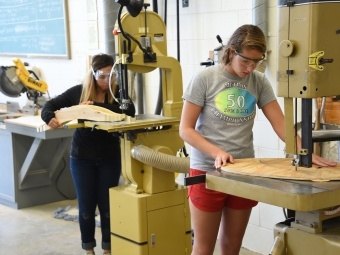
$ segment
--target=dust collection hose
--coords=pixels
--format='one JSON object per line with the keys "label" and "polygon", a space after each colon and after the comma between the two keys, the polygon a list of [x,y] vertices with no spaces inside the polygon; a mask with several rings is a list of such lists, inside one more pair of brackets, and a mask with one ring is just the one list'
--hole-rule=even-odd
{"label": "dust collection hose", "polygon": [[171,172],[184,173],[189,173],[190,167],[190,159],[186,157],[178,157],[171,155],[159,152],[146,146],[142,145],[137,145],[132,148],[131,153],[132,157],[137,160],[145,164],[150,165],[159,169]]}

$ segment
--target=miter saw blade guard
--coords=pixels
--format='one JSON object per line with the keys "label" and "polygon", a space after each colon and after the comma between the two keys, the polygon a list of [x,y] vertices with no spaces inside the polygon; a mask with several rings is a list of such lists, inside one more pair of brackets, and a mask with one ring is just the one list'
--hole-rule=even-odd
{"label": "miter saw blade guard", "polygon": [[5,95],[9,97],[18,97],[23,93],[27,91],[26,87],[23,85],[19,79],[16,74],[16,68],[17,67],[13,66],[8,67],[0,66],[0,91]]}

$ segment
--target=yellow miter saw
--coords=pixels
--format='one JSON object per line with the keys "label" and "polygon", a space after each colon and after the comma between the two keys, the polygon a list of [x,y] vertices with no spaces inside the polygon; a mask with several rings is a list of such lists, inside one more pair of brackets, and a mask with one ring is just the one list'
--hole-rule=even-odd
{"label": "yellow miter saw", "polygon": [[0,91],[5,95],[9,97],[19,97],[21,94],[26,92],[28,99],[34,102],[34,107],[41,108],[43,104],[47,100],[44,100],[43,94],[47,92],[48,94],[48,87],[46,83],[38,78],[34,71],[26,69],[27,63],[24,64],[19,58],[13,58],[12,60],[16,66],[0,66]]}

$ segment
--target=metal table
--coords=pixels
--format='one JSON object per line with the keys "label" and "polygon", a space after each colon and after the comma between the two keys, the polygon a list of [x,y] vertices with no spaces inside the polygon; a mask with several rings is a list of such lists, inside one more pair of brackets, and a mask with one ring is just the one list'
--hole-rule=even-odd
{"label": "metal table", "polygon": [[250,199],[269,204],[298,211],[310,211],[335,206],[340,204],[340,181],[321,182],[303,181],[299,181],[275,179],[260,177],[247,176],[224,172],[213,171],[206,174],[206,188]]}

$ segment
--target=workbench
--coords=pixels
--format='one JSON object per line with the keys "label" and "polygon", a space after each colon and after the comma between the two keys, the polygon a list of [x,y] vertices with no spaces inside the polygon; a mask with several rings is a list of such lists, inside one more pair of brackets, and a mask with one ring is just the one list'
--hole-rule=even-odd
{"label": "workbench", "polygon": [[70,144],[74,130],[60,129],[41,132],[37,132],[36,128],[19,125],[11,123],[5,123],[0,130],[0,203],[13,208],[18,209],[54,202],[70,198],[76,198],[75,190],[69,167]]}

